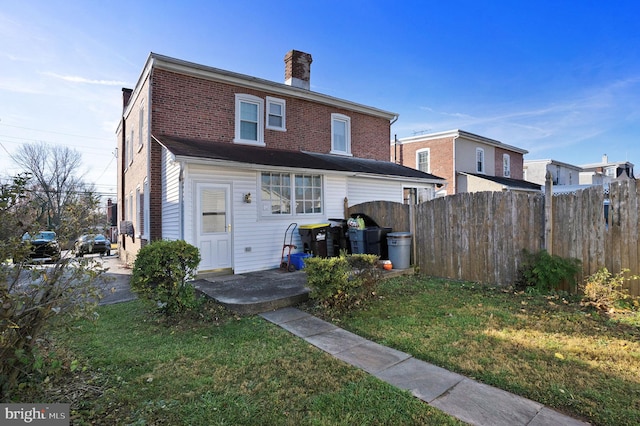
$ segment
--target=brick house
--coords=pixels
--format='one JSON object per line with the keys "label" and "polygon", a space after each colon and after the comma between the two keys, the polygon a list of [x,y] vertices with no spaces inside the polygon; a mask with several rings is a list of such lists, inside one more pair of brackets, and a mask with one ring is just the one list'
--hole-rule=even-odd
{"label": "brick house", "polygon": [[182,239],[198,247],[201,253],[200,272],[221,270],[236,273],[274,268],[279,266],[284,233],[290,223],[306,224],[325,223],[331,218],[343,218],[345,199],[351,205],[374,200],[402,201],[406,187],[434,194],[436,186],[445,183],[442,178],[389,162],[390,124],[398,118],[394,113],[310,91],[311,54],[291,50],[285,57],[285,83],[278,83],[151,53],[134,89],[123,89],[123,113],[118,129],[118,188],[119,248],[121,259],[131,265],[138,250],[147,242],[159,239]]}
{"label": "brick house", "polygon": [[528,151],[491,139],[460,130],[446,131],[397,139],[391,143],[391,160],[399,164],[443,177],[447,180],[447,186],[439,190],[437,195],[442,196],[464,192],[497,191],[509,190],[518,191],[540,191],[540,185],[523,180],[523,157]]}

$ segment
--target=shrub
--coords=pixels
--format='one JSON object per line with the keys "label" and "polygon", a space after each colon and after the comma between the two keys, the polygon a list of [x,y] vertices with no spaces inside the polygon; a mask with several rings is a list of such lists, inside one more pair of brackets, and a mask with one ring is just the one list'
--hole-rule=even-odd
{"label": "shrub", "polygon": [[349,309],[358,304],[372,294],[372,290],[379,281],[380,273],[375,267],[378,257],[374,255],[359,254],[349,256],[342,254],[338,257],[324,258],[314,257],[305,260],[307,277],[307,282],[311,290],[310,297],[326,307],[341,310]]}
{"label": "shrub", "polygon": [[68,259],[62,258],[53,264],[42,267],[31,264],[27,256],[28,246],[22,243],[20,236],[26,231],[38,230],[40,226],[33,222],[41,203],[34,204],[27,191],[28,177],[21,175],[8,184],[0,184],[0,401],[9,403],[18,390],[33,384],[37,386],[49,373],[57,368],[59,361],[50,359],[40,348],[49,327],[63,327],[79,317],[94,319],[96,305],[102,294],[101,283],[105,281],[101,276],[105,271],[102,266],[89,259],[71,264]]}
{"label": "shrub", "polygon": [[134,264],[130,287],[142,298],[153,303],[158,310],[168,316],[179,314],[198,308],[200,304],[193,287],[189,282],[195,275],[200,261],[200,255],[198,249],[182,240],[171,241],[165,240],[158,240],[147,245],[139,251]]}
{"label": "shrub", "polygon": [[525,250],[523,252],[523,262],[519,269],[516,287],[521,290],[534,290],[541,293],[545,293],[558,289],[563,284],[567,284],[571,290],[575,290],[578,274],[581,270],[581,260],[573,258],[565,258],[555,255],[550,255],[546,250],[542,250],[536,253],[532,253]]}
{"label": "shrub", "polygon": [[608,269],[603,267],[591,276],[587,277],[581,287],[583,294],[583,305],[592,306],[597,309],[609,311],[615,307],[615,305],[630,297],[627,289],[623,287],[625,281],[636,277],[625,277],[625,274],[629,273],[629,269],[624,269],[615,275],[611,274]]}

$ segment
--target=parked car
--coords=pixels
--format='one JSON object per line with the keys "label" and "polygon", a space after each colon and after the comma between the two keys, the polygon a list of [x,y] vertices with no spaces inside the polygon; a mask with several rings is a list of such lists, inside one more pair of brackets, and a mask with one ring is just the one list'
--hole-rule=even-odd
{"label": "parked car", "polygon": [[111,241],[103,235],[99,234],[87,234],[79,237],[75,242],[74,249],[76,257],[81,257],[87,254],[99,253],[101,256],[106,255],[110,255],[111,251]]}
{"label": "parked car", "polygon": [[30,244],[31,248],[29,255],[30,260],[38,262],[57,262],[61,257],[61,249],[57,240],[57,234],[53,231],[42,231],[32,237],[29,233],[25,233],[22,238],[24,242]]}

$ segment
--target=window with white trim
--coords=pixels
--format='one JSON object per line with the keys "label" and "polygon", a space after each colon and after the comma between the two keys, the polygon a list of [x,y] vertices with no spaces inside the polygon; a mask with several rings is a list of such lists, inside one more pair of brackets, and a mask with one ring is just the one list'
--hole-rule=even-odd
{"label": "window with white trim", "polygon": [[417,150],[416,155],[416,169],[426,173],[430,173],[430,149],[428,148]]}
{"label": "window with white trim", "polygon": [[510,155],[508,154],[503,154],[503,176],[506,177],[510,177]]}
{"label": "window with white trim", "polygon": [[125,159],[125,170],[127,169],[130,163],[131,156],[130,152],[132,151],[131,146],[131,142],[130,138],[126,138],[125,143],[124,151]]}
{"label": "window with white trim", "polygon": [[134,136],[134,132],[133,128],[130,132],[130,141],[128,145],[128,165],[131,165],[133,161],[133,154]]}
{"label": "window with white trim", "polygon": [[144,105],[142,104],[140,105],[139,116],[139,126],[138,130],[139,134],[138,141],[138,152],[143,147],[144,141],[143,134],[144,136],[144,124],[145,120],[144,109]]}
{"label": "window with white trim", "polygon": [[144,193],[142,193],[140,187],[136,187],[136,215],[135,220],[136,220],[135,224],[138,235],[141,236],[143,232],[144,228],[144,219],[143,215],[144,209]]}
{"label": "window with white trim", "polygon": [[322,213],[322,180],[320,175],[296,174],[295,177],[295,198],[296,214],[318,214]]}
{"label": "window with white trim", "polygon": [[282,99],[274,98],[270,97],[266,97],[266,128],[271,130],[286,131],[286,101]]}
{"label": "window with white trim", "polygon": [[143,184],[143,201],[142,199],[143,205],[143,225],[141,226],[143,235],[149,238],[149,219],[150,215],[149,206],[149,183],[147,178],[145,178]]}
{"label": "window with white trim", "polygon": [[235,136],[234,143],[240,143],[258,145],[264,146],[264,103],[263,99],[252,95],[242,94],[235,94]]}
{"label": "window with white trim", "polygon": [[337,114],[333,113],[331,116],[331,153],[340,154],[346,154],[351,155],[351,122],[350,117],[342,114]]}
{"label": "window with white trim", "polygon": [[132,222],[133,224],[133,192],[130,192],[129,197],[128,203],[127,220]]}
{"label": "window with white trim", "polygon": [[485,173],[484,148],[476,148],[476,172],[479,173]]}
{"label": "window with white trim", "polygon": [[323,210],[323,200],[322,179],[322,175],[306,174],[295,174],[275,172],[262,172],[260,177],[261,181],[261,190],[260,199],[263,216],[280,215],[301,215],[322,214]]}

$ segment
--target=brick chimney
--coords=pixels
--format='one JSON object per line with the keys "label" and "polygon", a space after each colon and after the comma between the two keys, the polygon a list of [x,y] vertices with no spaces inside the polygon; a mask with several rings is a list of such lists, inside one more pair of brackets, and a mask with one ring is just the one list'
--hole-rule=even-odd
{"label": "brick chimney", "polygon": [[126,109],[127,106],[130,100],[133,90],[131,89],[126,88],[122,88],[123,98],[123,110]]}
{"label": "brick chimney", "polygon": [[312,57],[310,54],[295,50],[291,50],[286,54],[284,59],[285,65],[285,84],[303,89],[310,90],[310,68],[312,61]]}

